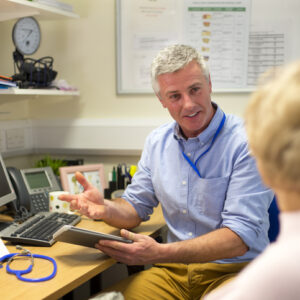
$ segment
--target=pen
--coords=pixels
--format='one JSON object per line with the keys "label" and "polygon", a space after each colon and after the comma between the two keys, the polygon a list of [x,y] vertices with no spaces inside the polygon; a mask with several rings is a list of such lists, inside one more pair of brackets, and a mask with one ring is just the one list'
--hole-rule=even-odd
{"label": "pen", "polygon": [[110,176],[111,176],[111,181],[109,183],[111,192],[115,191],[117,188],[116,174],[116,170],[114,166],[113,169]]}
{"label": "pen", "polygon": [[117,185],[118,189],[124,189],[125,185],[124,187],[124,176],[122,170],[122,166],[120,163],[117,168]]}
{"label": "pen", "polygon": [[116,175],[116,171],[115,167],[113,167],[112,174],[112,181],[115,182],[116,182],[116,178],[117,180]]}
{"label": "pen", "polygon": [[137,166],[135,165],[131,165],[129,172],[129,173],[131,177],[132,178],[137,170]]}

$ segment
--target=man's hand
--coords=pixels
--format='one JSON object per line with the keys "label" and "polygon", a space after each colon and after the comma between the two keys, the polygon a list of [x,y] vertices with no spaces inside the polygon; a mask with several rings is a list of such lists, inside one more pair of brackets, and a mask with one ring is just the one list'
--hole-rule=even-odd
{"label": "man's hand", "polygon": [[162,244],[157,243],[154,239],[150,237],[145,235],[137,234],[127,231],[129,230],[121,229],[121,236],[134,241],[132,244],[129,244],[115,241],[105,240],[100,240],[95,246],[95,247],[116,260],[116,261],[124,263],[128,265],[141,265],[150,264],[156,262],[160,256],[160,252],[159,250]]}
{"label": "man's hand", "polygon": [[70,208],[73,210],[78,210],[81,214],[85,215],[90,218],[95,219],[101,219],[105,211],[104,200],[103,196],[96,187],[89,183],[86,179],[80,172],[76,172],[75,175],[77,181],[83,186],[84,190],[83,192],[77,195],[68,194],[59,196],[59,199],[70,203]]}

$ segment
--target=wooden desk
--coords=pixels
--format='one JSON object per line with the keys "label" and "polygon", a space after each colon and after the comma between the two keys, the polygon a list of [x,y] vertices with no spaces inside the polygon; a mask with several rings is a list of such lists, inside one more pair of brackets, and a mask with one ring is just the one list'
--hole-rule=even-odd
{"label": "wooden desk", "polygon": [[[48,281],[36,283],[24,282],[17,279],[15,275],[9,274],[5,271],[6,263],[0,271],[0,297],[5,300],[12,299],[57,299],[61,297],[105,270],[117,262],[99,251],[100,250],[59,242],[49,247],[23,246],[36,254],[40,254],[49,256],[55,259],[57,263],[57,273],[55,277]],[[149,221],[143,223],[132,231],[156,237],[161,231],[165,224],[160,206],[154,210],[154,212]],[[76,226],[82,228],[114,234],[118,234],[119,230],[107,225],[100,221],[94,221],[82,216],[82,221]],[[49,275],[52,271],[52,264],[46,260],[36,259],[33,271],[26,277],[37,278]],[[18,252],[10,243],[4,241],[8,249],[11,253]],[[20,266],[26,263],[21,260],[11,265],[15,268],[25,269]]]}

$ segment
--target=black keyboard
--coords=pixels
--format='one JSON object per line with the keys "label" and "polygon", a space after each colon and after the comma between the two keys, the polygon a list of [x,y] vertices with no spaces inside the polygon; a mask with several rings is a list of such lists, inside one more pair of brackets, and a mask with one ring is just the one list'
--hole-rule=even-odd
{"label": "black keyboard", "polygon": [[0,237],[4,240],[10,241],[15,244],[23,244],[43,246],[50,246],[55,243],[53,238],[53,234],[64,225],[76,225],[81,219],[80,215],[52,212],[39,212],[21,224],[15,223],[11,224],[10,226],[0,232]]}

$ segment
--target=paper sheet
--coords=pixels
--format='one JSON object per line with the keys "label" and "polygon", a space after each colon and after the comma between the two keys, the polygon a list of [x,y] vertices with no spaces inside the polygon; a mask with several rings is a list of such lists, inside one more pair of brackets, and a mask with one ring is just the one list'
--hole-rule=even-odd
{"label": "paper sheet", "polygon": [[186,36],[185,36],[187,44],[194,46],[204,57],[209,65],[210,73],[214,88],[219,89],[246,88],[247,72],[248,44],[250,13],[250,0],[229,1],[195,0],[184,1],[186,6],[184,10],[185,14],[184,25]]}
{"label": "paper sheet", "polygon": [[0,257],[1,257],[5,255],[9,254],[9,252],[5,245],[4,244],[1,238],[0,240]]}

